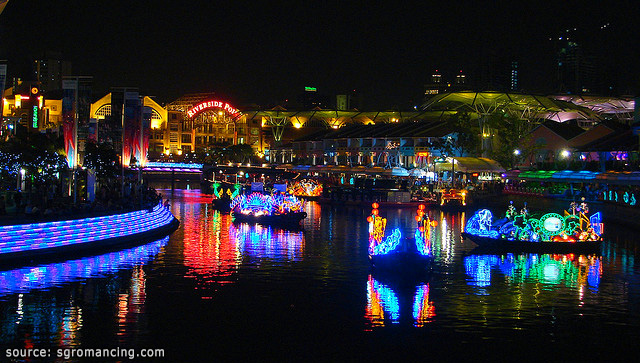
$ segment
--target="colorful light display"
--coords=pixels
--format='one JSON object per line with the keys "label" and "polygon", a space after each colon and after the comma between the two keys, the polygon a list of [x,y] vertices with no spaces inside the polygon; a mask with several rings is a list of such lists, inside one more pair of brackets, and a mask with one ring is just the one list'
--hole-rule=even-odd
{"label": "colorful light display", "polygon": [[241,195],[237,196],[232,200],[230,205],[232,210],[236,213],[240,213],[248,215],[258,216],[269,215],[280,215],[290,213],[301,212],[304,206],[302,201],[294,196],[281,194],[267,195],[255,192],[248,195]]}
{"label": "colorful light display", "polygon": [[402,236],[399,228],[395,228],[390,235],[385,237],[386,226],[387,222],[386,218],[380,217],[377,207],[377,203],[374,203],[371,216],[367,219],[369,223],[369,255],[384,255],[396,249],[399,245]]}
{"label": "colorful light display", "polygon": [[600,241],[604,228],[601,219],[600,211],[588,217],[583,213],[571,214],[565,211],[565,216],[555,213],[547,213],[538,218],[530,216],[526,211],[520,214],[507,213],[507,218],[496,226],[492,220],[492,213],[486,209],[480,209],[470,218],[465,227],[465,232],[470,235],[515,241],[550,242],[548,241],[561,242],[592,241]]}
{"label": "colorful light display", "polygon": [[465,271],[471,278],[467,284],[480,287],[486,287],[491,285],[493,271],[500,272],[514,283],[530,281],[553,284],[564,284],[568,286],[587,286],[593,289],[598,289],[602,272],[602,264],[601,257],[567,254],[569,255],[540,255],[536,254],[524,255],[507,254],[506,256],[486,255],[472,255],[464,257]]}
{"label": "colorful light display", "polygon": [[235,198],[241,193],[242,187],[240,184],[234,184],[232,188],[227,186],[227,187],[223,186],[221,183],[215,182],[212,186],[213,193],[216,198],[220,199],[224,197],[225,195],[231,200]]}
{"label": "colorful light display", "polygon": [[160,240],[145,245],[106,254],[67,261],[59,263],[46,264],[0,272],[0,296],[4,296],[17,293],[24,293],[34,290],[50,288],[74,281],[91,277],[108,275],[123,269],[127,269],[137,265],[144,264],[151,260],[159,253],[169,240],[168,236]]}
{"label": "colorful light display", "polygon": [[233,107],[228,103],[222,101],[213,100],[209,101],[205,101],[195,106],[188,110],[187,109],[187,114],[189,118],[193,118],[200,113],[206,110],[216,108],[222,109],[234,117],[237,117],[241,115],[241,112],[237,109]]}
{"label": "colorful light display", "polygon": [[71,220],[8,226],[0,226],[0,254],[30,251],[80,244],[121,237],[147,232],[170,224],[175,219],[168,209],[159,204],[151,210],[142,210],[121,214],[99,217]]}
{"label": "colorful light display", "polygon": [[[395,324],[400,323],[400,318],[403,313],[401,304],[401,300],[398,292],[391,287],[378,281],[370,274],[367,283],[367,304],[365,312],[365,317],[373,327],[383,327],[388,322]],[[435,316],[435,307],[433,303],[429,301],[429,284],[418,284],[411,300],[412,304],[411,311],[406,313],[412,313],[414,327],[422,327],[426,324],[432,322]]]}
{"label": "colorful light display", "polygon": [[292,232],[280,229],[274,229],[270,226],[252,225],[243,223],[236,226],[232,224],[229,229],[229,239],[235,243],[241,254],[264,258],[264,257],[276,259],[284,258],[291,261],[296,261],[302,259],[304,244],[304,234],[301,232]]}
{"label": "colorful light display", "polygon": [[323,186],[316,181],[312,179],[302,179],[304,180],[295,181],[287,187],[287,192],[292,195],[302,197],[316,197],[321,196],[323,192]]}
{"label": "colorful light display", "polygon": [[421,204],[417,211],[416,220],[418,223],[414,235],[416,247],[418,251],[421,255],[427,256],[431,256],[431,229],[437,225],[437,221],[431,221],[430,217],[425,211],[425,206]]}

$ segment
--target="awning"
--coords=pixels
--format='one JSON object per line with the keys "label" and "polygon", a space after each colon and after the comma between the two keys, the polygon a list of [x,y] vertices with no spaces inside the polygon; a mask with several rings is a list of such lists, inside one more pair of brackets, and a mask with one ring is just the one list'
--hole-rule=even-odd
{"label": "awning", "polygon": [[[459,172],[497,173],[504,173],[505,169],[496,161],[488,158],[464,157],[452,157],[455,166],[454,171]],[[450,161],[445,163],[435,163],[435,169],[437,172],[450,171],[452,170],[452,165]]]}

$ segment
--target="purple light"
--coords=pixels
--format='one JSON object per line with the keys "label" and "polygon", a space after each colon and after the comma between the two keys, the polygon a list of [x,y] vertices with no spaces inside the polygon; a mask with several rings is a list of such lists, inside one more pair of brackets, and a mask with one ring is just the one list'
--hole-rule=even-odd
{"label": "purple light", "polygon": [[121,269],[131,268],[136,265],[146,263],[159,253],[169,240],[168,236],[160,240],[142,246],[101,255],[66,261],[61,263],[55,263],[0,272],[0,296],[18,293],[25,293],[35,289],[44,289],[49,288],[80,279],[88,278],[94,276],[102,276],[113,273]]}
{"label": "purple light", "polygon": [[168,209],[159,204],[151,212],[143,210],[122,214],[100,217],[41,223],[7,226],[0,227],[0,254],[28,251],[93,242],[110,238],[122,237],[145,232],[167,225],[175,219]]}

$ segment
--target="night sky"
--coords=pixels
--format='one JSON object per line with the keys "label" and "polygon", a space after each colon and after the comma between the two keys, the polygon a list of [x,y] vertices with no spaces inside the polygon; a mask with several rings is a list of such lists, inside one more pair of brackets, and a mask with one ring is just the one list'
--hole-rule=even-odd
{"label": "night sky", "polygon": [[354,90],[365,95],[366,104],[373,109],[396,107],[404,109],[418,103],[431,74],[436,68],[451,80],[461,68],[478,89],[482,89],[482,74],[492,63],[512,59],[520,62],[520,84],[524,92],[554,93],[554,42],[550,41],[567,28],[577,28],[575,36],[583,47],[598,56],[615,94],[637,93],[640,84],[637,22],[639,5],[632,1],[618,1],[615,6],[568,1],[537,3],[505,2],[498,6],[485,2],[388,2],[304,1],[263,3],[239,1],[93,1],[10,0],[0,18],[0,59],[9,59],[9,75],[29,79],[30,61],[48,50],[60,51],[72,63],[75,75],[94,75],[94,93],[100,97],[112,86],[139,87],[142,93],[155,96],[160,103],[169,102],[186,93],[212,91],[240,106],[250,104],[272,105],[284,99],[296,97],[306,85],[317,87],[320,92],[332,95]]}

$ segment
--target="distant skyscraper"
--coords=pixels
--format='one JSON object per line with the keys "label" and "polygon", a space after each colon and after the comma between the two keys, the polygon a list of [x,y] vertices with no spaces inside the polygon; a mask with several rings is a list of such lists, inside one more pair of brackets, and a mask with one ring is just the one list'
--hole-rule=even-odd
{"label": "distant skyscraper", "polygon": [[443,80],[440,72],[436,69],[431,76],[431,82],[425,85],[425,98],[428,98],[438,94],[446,91],[446,85]]}
{"label": "distant skyscraper", "polygon": [[71,75],[72,67],[71,62],[62,59],[62,54],[58,52],[46,52],[43,56],[33,61],[33,69],[35,80],[40,82],[44,90],[49,91],[57,90],[61,89],[63,77]]}
{"label": "distant skyscraper", "polygon": [[561,92],[575,94],[598,92],[599,88],[596,72],[596,65],[595,57],[584,50],[580,43],[575,40],[574,32],[575,28],[573,31],[569,30],[559,36],[555,39],[556,45],[557,77],[557,90]]}
{"label": "distant skyscraper", "polygon": [[518,62],[516,61],[512,61],[511,64],[511,68],[510,81],[511,79],[510,86],[510,90],[513,91],[518,91],[519,87],[518,82]]}

